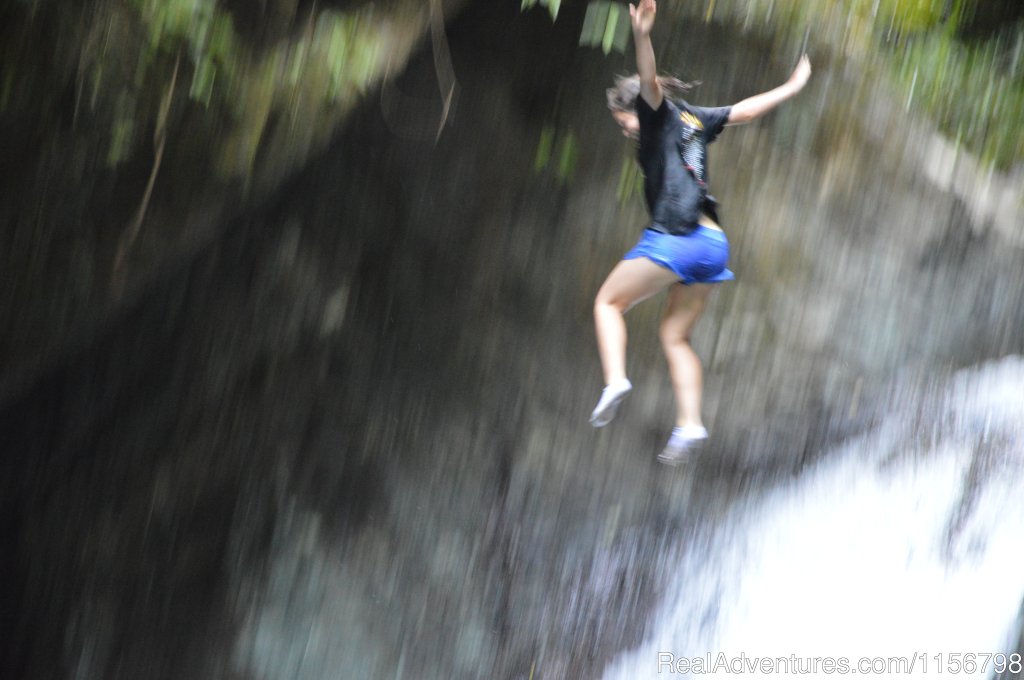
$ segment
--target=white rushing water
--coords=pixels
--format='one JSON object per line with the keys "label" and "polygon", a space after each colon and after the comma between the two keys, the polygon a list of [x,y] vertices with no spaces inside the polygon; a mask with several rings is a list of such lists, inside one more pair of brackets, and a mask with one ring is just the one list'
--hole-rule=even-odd
{"label": "white rushing water", "polygon": [[[877,430],[830,453],[819,466],[735,508],[707,551],[690,551],[673,578],[676,591],[668,596],[640,648],[621,655],[605,671],[606,680],[681,677],[816,677],[854,675],[889,678],[988,677],[1020,657],[998,656],[1014,649],[1024,589],[1024,360],[1012,358],[959,374],[941,398],[929,400],[923,426],[931,432],[914,432],[907,414],[896,410]],[[979,481],[968,483],[974,460],[986,461]],[[977,489],[966,513],[962,505],[967,487]]]}

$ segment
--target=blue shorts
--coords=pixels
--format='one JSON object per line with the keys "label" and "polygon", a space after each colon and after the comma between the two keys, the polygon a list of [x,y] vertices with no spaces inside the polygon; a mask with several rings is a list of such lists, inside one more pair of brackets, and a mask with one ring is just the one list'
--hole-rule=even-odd
{"label": "blue shorts", "polygon": [[625,260],[643,257],[676,273],[683,284],[700,283],[716,283],[735,279],[734,274],[726,268],[729,255],[729,244],[724,232],[698,224],[696,230],[687,235],[671,235],[650,229],[646,229],[638,243],[622,258]]}

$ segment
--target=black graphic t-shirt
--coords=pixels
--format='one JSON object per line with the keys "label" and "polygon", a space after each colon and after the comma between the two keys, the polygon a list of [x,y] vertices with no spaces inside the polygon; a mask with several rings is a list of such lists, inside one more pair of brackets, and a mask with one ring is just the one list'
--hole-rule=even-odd
{"label": "black graphic t-shirt", "polygon": [[727,122],[731,107],[704,108],[690,105],[684,101],[673,102],[665,98],[657,111],[653,110],[642,96],[637,100],[637,112],[640,128],[640,143],[638,158],[645,177],[645,196],[651,217],[650,228],[669,234],[684,235],[694,231],[702,210],[717,221],[714,199],[707,194],[708,178],[706,145],[712,142],[722,130]]}

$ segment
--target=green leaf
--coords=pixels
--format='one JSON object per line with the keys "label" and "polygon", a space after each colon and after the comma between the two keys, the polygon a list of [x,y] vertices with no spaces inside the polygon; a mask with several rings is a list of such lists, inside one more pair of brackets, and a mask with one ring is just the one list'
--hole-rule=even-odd
{"label": "green leaf", "polygon": [[210,57],[205,55],[198,63],[194,72],[189,94],[190,98],[201,103],[205,106],[209,105],[217,70]]}
{"label": "green leaf", "polygon": [[613,49],[619,52],[624,52],[628,44],[629,32],[629,25],[628,18],[620,4],[606,0],[592,0],[588,4],[580,34],[579,44],[583,46],[594,47],[600,46],[606,56]]}
{"label": "green leaf", "polygon": [[627,16],[620,12],[616,25],[612,42],[612,47],[620,53],[624,53],[628,45],[630,30],[630,25]]}
{"label": "green leaf", "polygon": [[563,181],[570,179],[575,167],[577,152],[576,141],[573,132],[570,130],[562,139],[559,157],[558,174],[559,178]]}
{"label": "green leaf", "polygon": [[612,4],[609,7],[605,28],[601,43],[603,52],[607,55],[610,51],[614,41],[619,16],[621,10],[617,4]]}
{"label": "green leaf", "polygon": [[620,205],[626,205],[633,197],[642,195],[643,189],[643,178],[639,166],[634,160],[631,154],[628,154],[623,157],[623,162],[620,171],[619,180],[617,188],[617,197]]}
{"label": "green leaf", "polygon": [[134,135],[135,125],[131,117],[131,110],[123,97],[118,105],[122,108],[122,113],[115,119],[111,134],[111,139],[106,161],[109,166],[113,167],[124,161],[130,154]]}
{"label": "green leaf", "polygon": [[538,145],[534,168],[538,172],[546,167],[550,161],[552,153],[554,138],[554,130],[552,126],[546,125],[542,130],[540,139]]}
{"label": "green leaf", "polygon": [[580,37],[580,44],[591,47],[601,44],[602,38],[605,31],[608,19],[609,7],[610,3],[605,0],[594,0],[588,4]]}

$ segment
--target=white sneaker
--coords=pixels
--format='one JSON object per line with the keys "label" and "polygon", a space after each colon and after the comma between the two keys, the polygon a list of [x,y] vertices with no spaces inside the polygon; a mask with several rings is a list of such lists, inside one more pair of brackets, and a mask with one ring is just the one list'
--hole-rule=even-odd
{"label": "white sneaker", "polygon": [[620,404],[632,389],[632,384],[627,378],[607,385],[603,390],[597,405],[594,409],[590,418],[590,423],[595,427],[602,427],[608,424],[615,416]]}
{"label": "white sneaker", "polygon": [[664,464],[674,466],[691,460],[707,440],[707,431],[703,428],[687,428],[675,427],[664,449],[657,457],[658,461]]}

